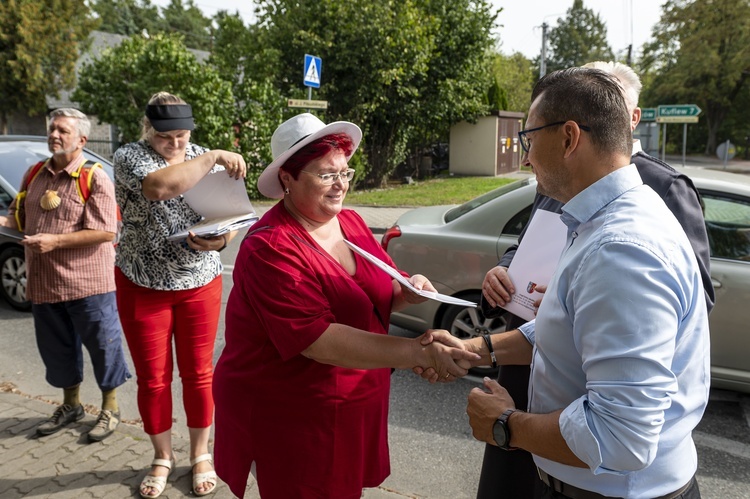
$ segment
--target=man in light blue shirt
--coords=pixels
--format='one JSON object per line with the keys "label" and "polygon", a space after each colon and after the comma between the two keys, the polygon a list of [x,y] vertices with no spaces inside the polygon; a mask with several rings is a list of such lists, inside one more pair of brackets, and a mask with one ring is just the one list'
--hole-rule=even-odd
{"label": "man in light blue shirt", "polygon": [[[484,357],[476,364],[487,364],[494,356],[499,364],[531,364],[528,414],[517,409],[504,387],[485,377],[485,390],[477,388],[470,393],[467,411],[475,438],[508,450],[520,447],[532,453],[546,487],[542,497],[700,498],[696,479],[697,455],[691,434],[706,408],[710,381],[708,320],[700,273],[692,248],[682,228],[658,195],[643,183],[635,166],[630,163],[632,141],[629,116],[618,81],[600,70],[573,68],[548,74],[535,85],[526,130],[518,133],[525,151],[524,163],[533,167],[540,193],[565,203],[561,217],[568,229],[568,243],[534,321],[510,332],[467,341],[467,347]],[[447,333],[434,333],[439,341]]]}

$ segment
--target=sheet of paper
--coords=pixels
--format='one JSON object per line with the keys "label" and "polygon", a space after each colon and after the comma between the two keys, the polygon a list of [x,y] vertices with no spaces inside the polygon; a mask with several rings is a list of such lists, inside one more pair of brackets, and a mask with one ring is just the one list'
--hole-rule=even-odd
{"label": "sheet of paper", "polygon": [[190,231],[200,236],[213,237],[251,225],[258,220],[253,207],[247,195],[244,179],[235,179],[231,177],[224,171],[219,171],[205,176],[191,189],[183,194],[184,200],[198,213],[205,218],[201,222],[183,231],[170,235],[168,239],[174,241],[184,239]]}
{"label": "sheet of paper", "polygon": [[408,280],[397,271],[373,255],[357,246],[346,239],[345,243],[354,251],[375,265],[390,276],[415,293],[424,297],[445,303],[471,307],[477,307],[476,303],[446,295],[429,291],[416,289]]}
{"label": "sheet of paper", "polygon": [[219,218],[244,214],[254,214],[254,209],[247,195],[244,179],[235,179],[223,171],[218,172],[204,176],[193,188],[183,194],[185,201],[197,212],[207,219]]}
{"label": "sheet of paper", "polygon": [[559,214],[544,210],[537,210],[533,216],[508,270],[508,274],[515,287],[515,292],[504,309],[526,320],[532,320],[535,316],[534,302],[542,298],[543,294],[534,289],[539,285],[548,285],[557,266],[560,256],[565,246],[567,235],[567,228],[560,218]]}

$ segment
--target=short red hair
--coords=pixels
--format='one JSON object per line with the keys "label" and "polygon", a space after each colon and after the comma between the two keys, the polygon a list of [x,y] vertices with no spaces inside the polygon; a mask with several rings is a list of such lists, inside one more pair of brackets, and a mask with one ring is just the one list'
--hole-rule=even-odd
{"label": "short red hair", "polygon": [[325,156],[334,150],[342,151],[347,157],[351,155],[354,149],[354,145],[352,140],[349,135],[343,133],[339,133],[325,136],[308,144],[293,154],[280,168],[291,175],[296,181],[299,176],[299,172],[307,166],[310,162]]}

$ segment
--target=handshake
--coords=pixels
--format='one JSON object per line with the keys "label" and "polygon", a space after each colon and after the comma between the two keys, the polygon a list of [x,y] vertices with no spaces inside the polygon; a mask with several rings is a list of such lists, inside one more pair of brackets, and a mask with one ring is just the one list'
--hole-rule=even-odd
{"label": "handshake", "polygon": [[432,383],[439,382],[450,382],[466,375],[469,369],[482,364],[482,356],[472,350],[472,344],[467,341],[463,341],[453,336],[447,330],[429,330],[414,340],[417,344],[418,351],[415,360],[415,364],[411,371]]}

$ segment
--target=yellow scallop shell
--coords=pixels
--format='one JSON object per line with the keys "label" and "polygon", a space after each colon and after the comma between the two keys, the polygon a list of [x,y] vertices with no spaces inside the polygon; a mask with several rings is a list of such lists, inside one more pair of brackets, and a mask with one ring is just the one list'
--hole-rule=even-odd
{"label": "yellow scallop shell", "polygon": [[47,190],[40,200],[41,207],[45,210],[51,210],[57,208],[61,203],[61,198],[58,196],[57,191],[51,190]]}

